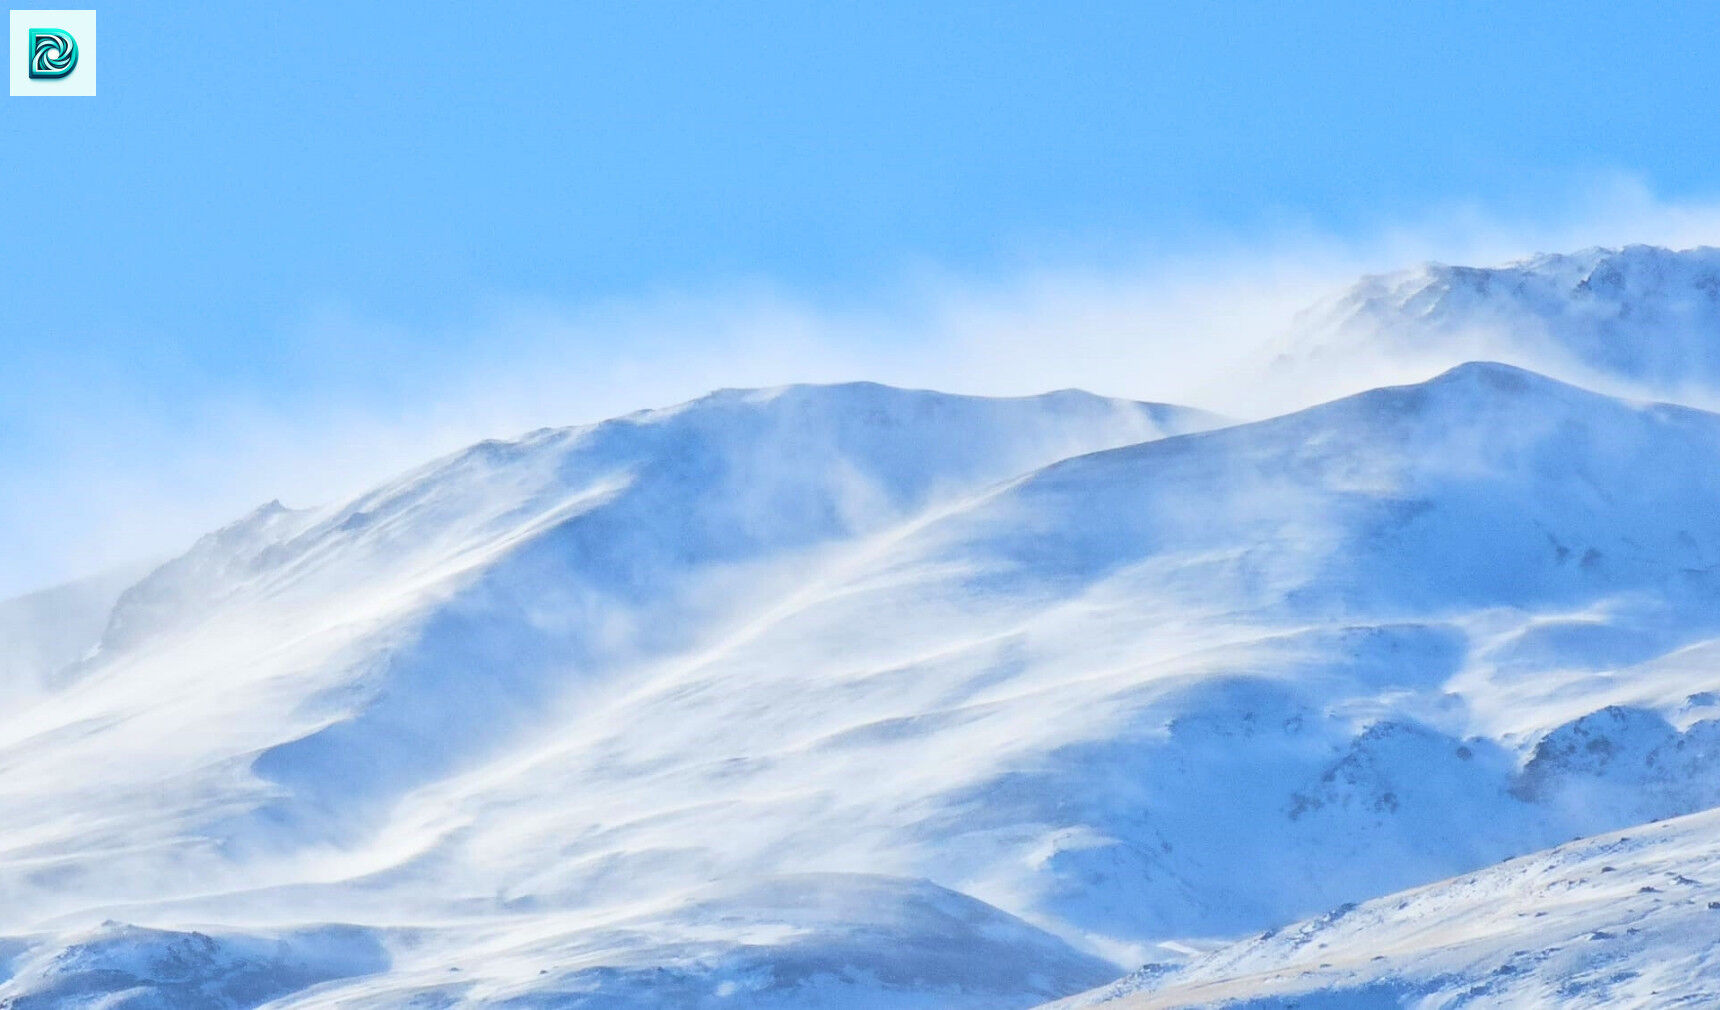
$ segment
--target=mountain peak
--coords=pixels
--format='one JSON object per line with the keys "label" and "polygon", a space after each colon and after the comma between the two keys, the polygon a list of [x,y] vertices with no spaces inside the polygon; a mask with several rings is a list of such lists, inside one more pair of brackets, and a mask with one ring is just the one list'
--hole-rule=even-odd
{"label": "mountain peak", "polygon": [[1720,392],[1720,248],[1702,246],[1680,250],[1643,245],[1540,255],[1490,268],[1431,263],[1412,270],[1364,277],[1344,293],[1304,317],[1289,343],[1288,361],[1382,358],[1436,365],[1477,358],[1497,359],[1587,384],[1599,381],[1670,398],[1696,391]]}
{"label": "mountain peak", "polygon": [[[1390,925],[1397,904],[1363,901],[1570,839],[1714,806],[1720,761],[1713,660],[1720,648],[1720,415],[1610,397],[1493,356],[1448,361],[1440,374],[1244,424],[1071,390],[1015,399],[959,396],[866,383],[722,390],[676,406],[471,445],[335,507],[299,513],[272,501],[201,540],[124,593],[94,653],[81,620],[26,665],[85,655],[0,716],[1,818],[0,1005],[115,991],[168,1006],[196,996],[398,1005],[458,1002],[1021,1008],[1095,984],[1131,965],[1337,909],[1296,929],[1338,938],[1357,915]],[[1591,305],[1650,305],[1643,292],[1692,289],[1691,252],[1589,250],[1495,269],[1428,267],[1366,304],[1437,345],[1451,319],[1528,305],[1554,321],[1625,318]],[[63,597],[13,610],[32,624]]]}

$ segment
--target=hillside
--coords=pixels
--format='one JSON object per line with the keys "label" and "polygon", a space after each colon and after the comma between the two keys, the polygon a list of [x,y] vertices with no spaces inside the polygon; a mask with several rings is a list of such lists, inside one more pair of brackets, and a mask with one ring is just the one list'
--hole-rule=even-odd
{"label": "hillside", "polygon": [[1720,805],[1720,605],[1720,415],[1607,397],[1502,364],[1467,364],[1422,384],[1383,388],[1250,425],[1072,392],[998,401],[863,385],[724,392],[677,408],[475,446],[336,507],[298,512],[273,503],[202,540],[119,595],[96,649],[45,677],[40,694],[1,715],[0,1007],[66,1006],[75,994],[124,994],[125,1006],[1027,1007],[1103,985],[1144,962],[1184,964],[1187,979],[1231,978],[1226,941],[1568,842]]}

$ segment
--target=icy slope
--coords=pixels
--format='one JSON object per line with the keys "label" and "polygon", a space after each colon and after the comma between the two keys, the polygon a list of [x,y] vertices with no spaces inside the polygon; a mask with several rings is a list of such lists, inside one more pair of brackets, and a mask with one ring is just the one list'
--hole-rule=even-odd
{"label": "icy slope", "polygon": [[[0,931],[18,932],[52,922],[91,928],[105,918],[96,908],[234,892],[221,935],[262,943],[281,916],[344,917],[360,911],[371,888],[358,883],[298,900],[259,897],[259,889],[312,887],[387,868],[414,855],[377,839],[397,800],[412,788],[509,748],[560,734],[560,720],[638,665],[696,646],[789,592],[862,539],[1056,458],[1211,424],[1200,412],[1112,401],[1073,392],[1016,400],[988,400],[861,386],[719,393],[695,403],[584,428],[538,432],[517,443],[488,443],[423,469],[337,510],[297,514],[273,504],[212,535],[123,594],[93,655],[53,674],[54,692],[0,718],[0,759],[8,777],[0,808]],[[374,909],[432,908],[439,916],[469,900],[467,874],[441,875],[446,893],[383,892]],[[1076,970],[1057,991],[1096,981],[1092,962],[1047,941]],[[1031,986],[1017,1003],[1056,993]]]}
{"label": "icy slope", "polygon": [[[1380,391],[1282,419],[1069,460],[918,531],[841,590],[748,651],[800,655],[845,628],[844,649],[784,717],[846,743],[862,684],[887,700],[864,737],[870,761],[899,761],[890,796],[912,789],[935,796],[880,851],[924,854],[909,867],[1093,942],[1234,933],[1623,823],[1639,812],[1603,803],[1596,770],[1530,751],[1538,736],[1606,705],[1642,701],[1603,670],[1715,634],[1720,427],[1712,416],[1671,408],[1637,409],[1500,366],[1469,366],[1422,387]],[[1659,795],[1666,813],[1716,801],[1701,777]],[[769,670],[765,657],[731,651],[707,677],[737,668]],[[828,782],[817,748],[793,756],[793,773]],[[1712,674],[1694,670],[1660,692],[1711,688]],[[1639,777],[1655,743],[1608,774]],[[661,721],[683,723],[691,713],[669,708]],[[1595,802],[1544,802],[1556,792]],[[837,808],[866,799],[850,789]]]}
{"label": "icy slope", "polygon": [[[268,977],[271,1006],[1029,1007],[1097,984],[1127,967],[1635,822],[1715,806],[1720,630],[1720,416],[1610,399],[1502,365],[1469,365],[1418,386],[1382,389],[1264,422],[1153,439],[1209,424],[1195,415],[1071,394],[993,402],[861,386],[722,394],[675,410],[473,448],[327,513],[266,508],[210,538],[124,594],[97,654],[58,673],[49,696],[0,717],[0,934],[17,937],[0,1005],[110,980],[171,1006],[174,984]],[[316,939],[330,922],[355,931],[376,957],[331,961]],[[178,976],[152,968],[188,945],[206,951]]]}
{"label": "icy slope", "polygon": [[1285,363],[1305,364],[1310,372],[1350,370],[1381,357],[1423,370],[1479,358],[1506,361],[1564,377],[1673,397],[1690,394],[1710,403],[1720,391],[1720,249],[1703,247],[1677,251],[1645,245],[1540,256],[1500,267],[1484,268],[1431,264],[1415,270],[1364,278],[1343,295],[1307,314],[1294,337],[1283,347]]}
{"label": "icy slope", "polygon": [[1053,1005],[1058,1010],[1167,1010],[1186,1007],[1225,1007],[1234,1010],[1384,1010],[1401,1007],[1578,1008],[1650,1008],[1720,1004],[1720,810],[1576,842],[1408,892],[1395,894],[1257,936],[1178,966],[1152,965],[1117,983]]}

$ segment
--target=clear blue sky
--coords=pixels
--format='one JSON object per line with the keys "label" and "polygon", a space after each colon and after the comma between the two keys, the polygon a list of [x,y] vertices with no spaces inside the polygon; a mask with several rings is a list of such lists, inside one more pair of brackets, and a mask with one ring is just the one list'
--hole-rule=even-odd
{"label": "clear blue sky", "polygon": [[[100,96],[92,100],[0,99],[0,345],[0,472],[35,473],[76,448],[60,436],[71,406],[98,387],[169,423],[213,395],[286,405],[326,384],[372,382],[379,357],[433,351],[417,345],[499,296],[572,304],[642,292],[764,279],[817,298],[859,301],[917,263],[984,276],[1050,249],[1099,256],[1297,221],[1342,236],[1452,200],[1529,207],[1593,173],[1625,172],[1670,200],[1720,194],[1720,5],[1405,3],[543,3],[296,3],[100,5]],[[312,361],[288,346],[305,319],[330,305],[399,328],[385,348]],[[54,501],[14,497],[0,519],[16,529]]]}

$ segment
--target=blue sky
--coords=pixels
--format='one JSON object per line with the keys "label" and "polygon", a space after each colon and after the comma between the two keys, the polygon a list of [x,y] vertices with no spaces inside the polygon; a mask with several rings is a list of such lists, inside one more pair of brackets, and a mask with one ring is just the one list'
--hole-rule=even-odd
{"label": "blue sky", "polygon": [[1115,297],[1129,277],[1183,270],[1260,245],[1293,262],[1301,245],[1364,254],[1514,247],[1589,234],[1633,236],[1631,214],[1696,230],[1720,191],[1720,7],[1703,5],[1372,3],[779,3],[339,4],[101,5],[101,94],[93,100],[6,99],[0,121],[5,240],[0,249],[0,582],[0,594],[163,548],[253,499],[321,497],[495,425],[571,422],[708,385],[855,375],[913,381],[949,299],[927,291],[952,285],[977,319],[1009,317],[1023,277],[1082,275]]}

